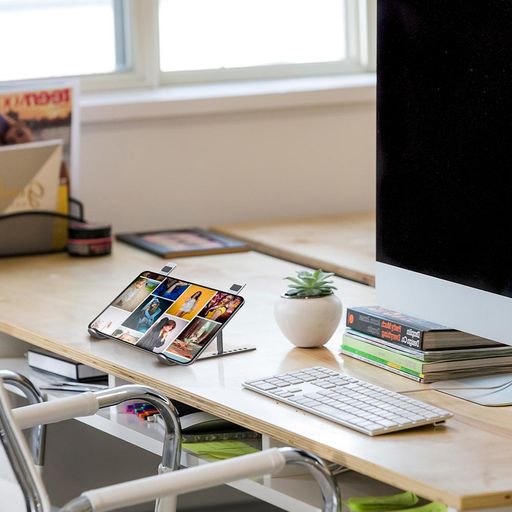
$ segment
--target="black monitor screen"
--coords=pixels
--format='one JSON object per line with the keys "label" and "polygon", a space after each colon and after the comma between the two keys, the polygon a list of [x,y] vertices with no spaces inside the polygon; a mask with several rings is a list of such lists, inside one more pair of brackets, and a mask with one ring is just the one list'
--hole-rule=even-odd
{"label": "black monitor screen", "polygon": [[512,298],[512,0],[379,0],[378,57],[378,218],[377,261],[499,294]]}

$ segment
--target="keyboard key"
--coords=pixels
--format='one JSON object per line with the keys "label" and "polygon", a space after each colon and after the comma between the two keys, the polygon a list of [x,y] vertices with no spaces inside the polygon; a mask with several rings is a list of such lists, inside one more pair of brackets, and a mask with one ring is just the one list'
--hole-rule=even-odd
{"label": "keyboard key", "polygon": [[382,426],[374,422],[368,421],[367,422],[360,424],[360,426],[366,429],[371,430],[381,429],[382,427]]}
{"label": "keyboard key", "polygon": [[422,417],[416,414],[408,413],[409,414],[405,414],[405,417],[413,421],[418,421],[423,419]]}
{"label": "keyboard key", "polygon": [[320,398],[324,398],[322,397],[324,396],[319,393],[307,393],[309,394],[305,394],[304,396],[311,399],[318,400]]}
{"label": "keyboard key", "polygon": [[276,386],[267,382],[261,381],[253,383],[252,384],[253,386],[264,391],[271,390],[276,388]]}
{"label": "keyboard key", "polygon": [[385,427],[390,427],[395,426],[395,424],[394,422],[387,419],[380,419],[382,420],[378,420],[377,423]]}
{"label": "keyboard key", "polygon": [[399,416],[394,416],[391,420],[399,425],[403,425],[409,423],[411,421],[406,418],[398,417]]}
{"label": "keyboard key", "polygon": [[[306,398],[302,396],[298,396],[300,397],[296,397],[290,398],[290,401],[296,403],[302,404],[312,402]],[[316,403],[318,402],[313,402]]]}

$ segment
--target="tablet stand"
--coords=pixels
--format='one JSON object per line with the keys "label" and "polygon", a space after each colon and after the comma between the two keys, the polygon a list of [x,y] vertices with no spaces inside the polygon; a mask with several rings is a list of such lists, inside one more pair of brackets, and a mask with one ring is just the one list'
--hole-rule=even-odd
{"label": "tablet stand", "polygon": [[[196,361],[227,356],[238,353],[257,350],[255,346],[249,346],[241,347],[235,346],[226,348],[224,344],[222,327],[216,336],[216,351],[210,351],[208,347],[204,353],[199,356]],[[172,262],[168,262],[160,271],[168,276],[169,276],[176,267],[177,265]],[[179,366],[179,363],[175,363],[169,360],[162,354],[158,354],[158,359],[160,363],[171,366]],[[108,339],[108,336],[102,334],[90,328],[88,330],[90,335],[97,339]],[[229,289],[229,292],[236,294],[240,292],[246,285],[233,284]],[[213,345],[213,339],[210,345]]]}
{"label": "tablet stand", "polygon": [[[224,346],[223,336],[223,332],[221,330],[216,337],[216,351],[211,352],[207,349],[204,353],[199,356],[196,361],[227,356],[234,354],[243,352],[247,352],[256,350],[256,347],[252,346],[238,347],[239,346],[227,347]],[[158,360],[163,364],[174,366],[179,366],[179,364],[173,362],[166,358],[163,354],[158,354]],[[210,344],[213,345],[213,342]]]}
{"label": "tablet stand", "polygon": [[[222,357],[242,352],[254,351],[257,348],[253,346],[239,347],[235,347],[226,348],[224,345],[222,328],[216,336],[216,344],[217,348],[216,352],[209,351],[208,349],[198,357],[196,361],[207,359]],[[176,267],[177,265],[172,262],[168,262],[161,270],[161,272],[169,276]],[[163,364],[173,366],[180,365],[175,363],[166,358],[163,354],[158,354],[158,360]],[[229,289],[229,292],[237,294],[241,292],[246,285],[233,284]]]}

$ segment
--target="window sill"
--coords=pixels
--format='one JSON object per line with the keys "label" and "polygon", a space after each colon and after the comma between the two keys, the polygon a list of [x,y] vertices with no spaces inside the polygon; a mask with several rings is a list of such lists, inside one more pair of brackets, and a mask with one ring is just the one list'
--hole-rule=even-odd
{"label": "window sill", "polygon": [[231,83],[193,85],[136,91],[122,91],[114,93],[84,95],[81,99],[81,121],[86,124],[139,119],[145,119],[249,111],[343,104],[375,103],[375,74],[356,75]]}

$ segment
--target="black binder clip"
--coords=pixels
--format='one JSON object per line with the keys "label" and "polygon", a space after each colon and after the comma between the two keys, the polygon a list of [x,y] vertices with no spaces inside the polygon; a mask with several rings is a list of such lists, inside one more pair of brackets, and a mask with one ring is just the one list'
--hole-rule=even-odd
{"label": "black binder clip", "polygon": [[246,284],[241,285],[237,284],[232,284],[230,288],[229,287],[229,292],[231,292],[235,294],[239,294],[245,288]]}
{"label": "black binder clip", "polygon": [[161,273],[166,275],[168,276],[173,272],[177,265],[177,264],[172,262],[168,262],[161,270]]}

